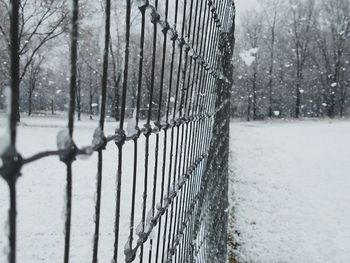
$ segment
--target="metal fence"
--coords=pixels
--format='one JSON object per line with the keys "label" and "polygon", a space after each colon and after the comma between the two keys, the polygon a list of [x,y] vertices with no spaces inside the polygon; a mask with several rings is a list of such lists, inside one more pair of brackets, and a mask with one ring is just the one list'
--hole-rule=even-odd
{"label": "metal fence", "polygon": [[[6,151],[2,155],[1,175],[9,186],[10,206],[8,215],[9,229],[9,243],[8,262],[16,263],[16,239],[21,237],[16,235],[16,183],[21,174],[22,167],[50,156],[58,156],[66,166],[66,197],[64,262],[70,262],[70,245],[71,227],[73,163],[78,155],[87,155],[96,152],[98,156],[95,214],[95,228],[92,258],[83,261],[98,262],[102,184],[103,153],[107,144],[115,143],[118,149],[116,179],[116,195],[114,231],[114,262],[118,262],[118,251],[124,248],[125,262],[226,262],[226,230],[227,218],[229,103],[232,74],[231,60],[234,42],[234,25],[235,9],[233,0],[180,0],[162,3],[161,12],[157,0],[152,2],[147,0],[138,1],[126,0],[125,17],[125,49],[123,83],[121,93],[120,119],[114,135],[104,136],[109,56],[109,47],[111,39],[111,0],[105,0],[105,31],[102,80],[100,92],[102,97],[99,126],[95,131],[92,145],[80,148],[74,143],[74,126],[79,30],[79,0],[72,0],[72,15],[69,105],[67,132],[61,132],[58,136],[58,149],[39,153],[27,158],[22,157],[16,150],[16,118],[19,100],[19,69],[20,65],[18,36],[20,0],[11,0],[11,87],[9,123],[10,141]],[[128,84],[130,76],[130,33],[135,30],[131,25],[131,12],[136,9],[140,12],[141,20],[139,36],[138,77],[134,132],[125,132],[125,119]],[[151,71],[151,88],[149,94],[148,112],[145,124],[140,124],[140,108],[141,94],[146,92],[143,88],[143,81],[146,23],[152,24]],[[132,197],[130,201],[130,232],[127,244],[119,244],[120,220],[120,200],[124,176],[133,176]],[[141,229],[135,230],[136,180],[143,180],[143,195]],[[123,173],[124,146],[127,142],[133,144],[134,162],[132,175]],[[141,136],[145,142],[145,153],[140,157],[138,146]],[[148,170],[150,152],[154,152],[154,173]],[[139,162],[144,162],[145,172],[141,174],[137,169]],[[156,91],[159,97],[157,105],[152,104]],[[155,136],[155,147],[150,147],[150,139]],[[156,66],[159,49],[161,53],[160,65]],[[155,238],[149,238],[154,229],[157,234]],[[155,189],[158,183],[162,184],[159,192]],[[153,182],[153,189],[149,189],[149,181]],[[160,79],[160,84],[154,82],[156,78]],[[150,115],[157,111],[156,118]],[[146,196],[151,190],[152,196]]]}

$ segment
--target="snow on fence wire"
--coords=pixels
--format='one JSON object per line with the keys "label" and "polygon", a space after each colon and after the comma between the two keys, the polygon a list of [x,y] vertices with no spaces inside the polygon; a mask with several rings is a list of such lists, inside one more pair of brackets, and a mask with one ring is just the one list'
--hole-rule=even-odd
{"label": "snow on fence wire", "polygon": [[[118,261],[118,250],[124,247],[125,262],[141,261],[158,262],[225,262],[227,246],[226,237],[227,216],[229,104],[232,69],[231,60],[234,43],[234,27],[235,9],[233,0],[177,0],[169,7],[169,0],[166,0],[161,12],[157,0],[153,4],[147,0],[139,1],[137,6],[132,0],[126,0],[125,17],[126,26],[124,67],[119,126],[112,135],[106,136],[104,132],[108,72],[111,19],[111,0],[105,0],[105,22],[102,82],[100,92],[102,97],[99,126],[94,132],[92,145],[78,148],[74,142],[75,96],[76,92],[79,27],[79,0],[72,0],[72,15],[69,105],[67,130],[60,132],[57,137],[58,150],[41,152],[27,158],[22,157],[16,150],[16,123],[19,98],[19,42],[18,37],[20,0],[12,0],[11,5],[11,93],[9,97],[9,106],[8,141],[3,143],[1,175],[8,185],[10,205],[8,217],[9,227],[9,243],[8,262],[12,263],[16,262],[16,183],[21,174],[22,167],[50,156],[58,156],[66,166],[66,198],[64,262],[69,262],[71,226],[73,163],[78,155],[90,155],[97,151],[98,156],[95,213],[95,226],[93,244],[92,262],[98,262],[98,256],[102,183],[103,152],[108,143],[114,142],[118,149],[116,185],[116,201],[113,263]],[[138,82],[133,127],[125,127],[127,93],[129,75],[131,20],[132,9],[137,9],[141,16],[140,37],[138,61]],[[126,143],[134,143],[134,152],[132,197],[130,201],[130,231],[127,244],[119,244],[120,218],[120,196],[123,185],[123,147]],[[152,25],[153,43],[152,47],[151,80],[147,118],[145,123],[141,128],[140,121],[140,112],[143,81],[146,24],[149,18]],[[135,228],[136,182],[140,177],[144,182],[143,189],[142,218],[139,227]],[[145,139],[145,151],[143,160],[138,157],[138,142],[142,135]],[[155,151],[154,174],[150,177],[148,166],[150,151]],[[152,202],[147,201],[148,180],[153,180]],[[162,53],[160,72],[156,72],[157,49]],[[145,168],[144,174],[138,174],[137,164],[143,161]],[[159,89],[159,103],[155,106],[153,102],[156,88]],[[150,149],[150,136],[155,136],[155,149]],[[161,132],[163,136],[163,152],[159,151]],[[150,238],[151,233],[157,228],[157,238]],[[156,192],[157,179],[161,184],[160,193]],[[160,86],[156,87],[155,77],[160,78]],[[158,112],[155,121],[151,116],[154,111]],[[144,251],[145,243],[149,243],[149,251]],[[162,35],[160,40],[157,32],[161,31]],[[170,75],[165,78],[166,69]],[[170,59],[165,59],[169,51]]]}

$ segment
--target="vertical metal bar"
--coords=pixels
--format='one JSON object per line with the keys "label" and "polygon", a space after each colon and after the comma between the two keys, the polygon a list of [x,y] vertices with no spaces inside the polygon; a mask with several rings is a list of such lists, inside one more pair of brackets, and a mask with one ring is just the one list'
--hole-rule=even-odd
{"label": "vertical metal bar", "polygon": [[[159,104],[157,120],[159,127],[161,127],[160,121],[161,115],[163,95],[164,82],[165,68],[166,57],[167,43],[167,36],[168,28],[163,30],[163,50],[162,59],[161,78],[160,89],[159,100],[158,104]],[[161,187],[160,202],[160,206],[163,207],[164,192],[165,182],[165,174],[167,146],[167,131],[165,128],[164,132],[163,153],[162,174]],[[158,223],[158,234],[156,244],[156,249],[155,262],[158,262],[159,252],[160,240],[162,221],[162,217],[160,217]],[[169,5],[169,0],[166,0],[165,7],[165,21],[169,20],[168,19]],[[151,257],[152,255],[150,250],[150,257],[149,262],[151,262]],[[158,143],[158,133],[156,139]],[[155,169],[157,169],[157,165],[155,165]],[[156,149],[156,155],[158,152]],[[151,246],[152,248],[152,243]]]}
{"label": "vertical metal bar", "polygon": [[20,0],[10,0],[11,7],[10,12],[10,28],[11,54],[10,52],[11,58],[11,92],[10,105],[7,106],[10,107],[10,142],[12,147],[15,147],[16,142],[17,128],[16,129],[19,100],[19,68],[20,64],[19,49],[20,44],[19,41],[19,10]]}
{"label": "vertical metal bar", "polygon": [[[200,68],[200,73],[197,77],[197,82],[199,81],[198,93],[199,95],[194,108],[197,114],[202,114],[202,104],[206,105],[203,101],[203,96],[205,89],[206,91],[205,79],[207,75],[207,72],[202,65]],[[207,126],[209,121],[208,120],[200,121],[197,135],[198,141],[197,139],[196,154],[198,156],[204,152],[206,142],[198,146],[198,142],[203,141],[201,140],[206,139],[211,135]],[[212,19],[210,19],[210,6],[208,2],[205,6],[205,10],[208,10],[207,15],[208,13],[208,20],[210,20],[210,23],[207,23],[206,26],[204,42],[206,44],[203,49],[203,56],[207,59],[207,53],[209,49],[208,44],[208,34],[212,27]],[[202,164],[200,169],[201,169],[200,173],[202,178],[201,182],[201,186],[199,189],[201,196],[200,202],[204,202],[204,191],[203,184],[205,184],[205,180],[204,176],[203,171],[204,164]],[[196,230],[198,227],[197,219],[195,217],[194,236],[198,230]],[[199,204],[197,208],[197,213],[201,214],[201,205]]]}
{"label": "vertical metal bar", "polygon": [[[104,129],[105,118],[106,104],[106,99],[108,75],[108,71],[110,36],[110,26],[111,4],[111,0],[105,0],[105,38],[103,60],[103,70],[101,92],[102,98],[100,116],[99,127],[102,132]],[[99,235],[100,219],[101,199],[102,177],[103,157],[102,148],[98,151],[97,186],[97,190],[96,188],[97,195],[95,207],[95,226],[94,237],[93,252],[93,256],[92,263],[98,263],[98,253]]]}
{"label": "vertical metal bar", "polygon": [[70,242],[71,219],[72,196],[72,167],[70,162],[68,165],[67,163],[67,175],[66,196],[66,211],[65,232],[65,241],[64,258],[64,262],[67,263],[69,262]]}
{"label": "vertical metal bar", "polygon": [[[142,232],[145,232],[146,216],[147,203],[148,187],[148,177],[149,153],[150,143],[151,127],[150,122],[152,117],[153,101],[155,81],[156,58],[157,44],[157,21],[152,20],[153,26],[153,35],[152,52],[151,75],[151,86],[149,100],[148,108],[147,121],[145,126],[144,133],[146,139],[145,154],[145,163],[144,186],[143,199],[142,220]],[[142,243],[140,251],[140,262],[143,263],[144,251],[144,243]],[[154,173],[154,179],[153,177],[154,184],[156,184],[157,178],[157,173]],[[158,155],[158,148],[159,140],[158,138],[156,149],[156,155]],[[155,8],[158,9],[158,0],[155,0]],[[156,189],[153,189],[153,195],[155,200],[155,193]],[[158,157],[159,156],[155,156],[156,162]],[[150,249],[152,248],[152,244],[150,244]],[[150,251],[150,255],[152,253],[151,249]],[[153,205],[153,199],[152,201],[152,207]],[[154,209],[154,207],[151,208]]]}
{"label": "vertical metal bar", "polygon": [[77,55],[78,45],[78,29],[79,7],[79,0],[72,0],[73,6],[72,17],[72,21],[71,44],[71,56],[70,61],[71,65],[70,74],[70,88],[69,99],[70,97],[69,103],[68,124],[69,134],[71,138],[73,136],[74,124],[75,107],[76,103],[75,96],[77,88],[77,59],[78,53]]}
{"label": "vertical metal bar", "polygon": [[[68,120],[68,129],[70,138],[73,138],[74,124],[75,107],[76,103],[75,96],[77,88],[77,74],[78,40],[78,29],[79,7],[79,0],[72,0],[73,7],[72,16],[71,46],[71,55],[70,62],[71,66],[70,73],[70,90]],[[67,263],[69,262],[70,246],[71,220],[72,204],[72,163],[75,157],[74,154],[69,154],[64,162],[66,163],[67,169],[66,201],[66,210],[65,233],[64,262]],[[70,152],[74,149],[69,149]]]}
{"label": "vertical metal bar", "polygon": [[123,150],[124,145],[126,136],[125,135],[124,126],[126,106],[126,100],[128,83],[129,71],[130,40],[131,16],[131,0],[126,0],[126,12],[125,21],[126,25],[125,38],[125,53],[124,64],[123,83],[121,103],[120,117],[119,128],[115,131],[118,136],[116,140],[116,144],[118,148],[118,162],[116,184],[116,203],[115,222],[114,229],[115,233],[114,248],[113,259],[115,263],[118,261],[119,235],[120,213],[121,192],[122,176]]}
{"label": "vertical metal bar", "polygon": [[20,173],[20,168],[16,159],[18,156],[16,152],[17,123],[17,119],[19,100],[19,71],[20,59],[18,49],[19,51],[19,8],[20,0],[10,0],[11,7],[10,12],[10,38],[11,52],[10,50],[11,66],[10,70],[11,78],[11,86],[10,105],[6,105],[9,107],[9,120],[10,144],[8,149],[1,158],[3,158],[4,164],[5,166],[8,161],[8,171],[4,171],[2,175],[7,182],[9,187],[10,206],[8,214],[9,228],[9,246],[8,263],[16,263],[16,249],[17,227],[17,210],[16,185],[17,179]]}
{"label": "vertical metal bar", "polygon": [[[171,207],[171,211],[166,210],[166,216],[164,229],[163,234],[162,262],[164,262],[166,257],[168,257],[168,252],[165,256],[165,247],[167,247],[167,251],[169,252],[170,243],[171,237],[171,231],[172,227],[174,202],[172,202]],[[170,70],[168,95],[166,115],[166,125],[170,126],[169,119],[170,111],[170,107],[172,95],[172,88],[174,72],[174,66],[176,50],[175,46],[176,44],[176,39],[174,36],[172,39],[172,52],[170,66]],[[168,184],[167,188],[168,196],[171,196],[171,191],[175,191],[175,183],[172,183],[172,170],[173,164],[174,142],[174,127],[171,127],[170,152],[170,157],[168,173]],[[175,9],[174,24],[176,27],[178,15],[178,0],[176,0]],[[168,218],[168,213],[170,213],[169,228],[168,241],[166,246],[167,232],[168,226],[167,222]],[[174,173],[173,182],[175,182],[175,175]]]}
{"label": "vertical metal bar", "polygon": [[[180,55],[178,67],[177,78],[177,88],[174,109],[174,118],[175,120],[175,115],[177,103],[178,93],[181,91],[181,96],[179,104],[179,117],[177,121],[177,134],[176,145],[177,145],[175,161],[175,172],[177,172],[177,180],[179,184],[181,176],[181,171],[180,167],[181,167],[182,156],[183,134],[183,128],[181,125],[181,113],[183,92],[184,92],[183,88],[180,90],[181,80],[180,82],[181,76],[183,59],[184,47],[182,43],[180,46]],[[172,244],[176,243],[175,242],[175,238],[178,232],[178,228],[180,220],[180,215],[181,213],[180,208],[182,199],[182,195],[183,189],[181,189],[178,193],[176,197],[175,214],[174,226],[173,231],[173,239]],[[187,4],[187,0],[184,0],[183,7],[182,27],[181,30],[181,41],[184,40],[186,25]],[[182,131],[181,136],[181,141],[180,138],[180,130]],[[175,261],[177,261],[176,254],[175,255]],[[181,144],[178,143],[180,139]]]}
{"label": "vertical metal bar", "polygon": [[[141,20],[140,45],[139,43],[140,50],[139,57],[138,80],[137,92],[136,113],[136,117],[135,115],[136,120],[135,127],[138,133],[140,132],[139,127],[140,111],[141,99],[142,86],[143,66],[144,57],[145,27],[145,19],[146,5],[139,5],[139,9],[141,13]],[[134,259],[135,255],[132,251],[133,242],[134,238],[135,210],[136,192],[137,174],[138,150],[138,143],[139,133],[134,139],[134,149],[133,172],[132,195],[130,218],[130,224],[129,241],[128,239],[129,245],[129,251],[127,251],[126,258],[131,257],[129,258]]]}
{"label": "vertical metal bar", "polygon": [[[174,128],[176,127],[176,137],[175,150],[175,154],[173,178],[173,184],[172,186],[175,191],[176,189],[176,181],[178,181],[177,171],[177,167],[179,155],[179,122],[177,122],[176,118],[178,99],[179,97],[180,79],[181,66],[183,53],[183,47],[181,44],[179,47],[179,55],[177,71],[176,84],[175,96],[172,116],[174,123],[174,127],[172,129],[172,133],[174,132]],[[171,208],[172,212],[171,213],[169,236],[170,238],[170,232],[172,232],[171,244],[174,244],[175,234],[175,228],[178,215],[178,195],[181,193],[177,193],[177,194]],[[179,0],[176,0],[176,8],[175,25],[177,24],[177,20],[179,7]],[[181,31],[181,38],[183,38],[184,30],[184,21]],[[168,253],[167,258],[169,258],[170,252],[168,248]],[[170,247],[170,240],[167,246]]]}
{"label": "vertical metal bar", "polygon": [[[192,122],[190,119],[190,110],[193,93],[194,89],[191,85],[191,77],[194,78],[194,70],[192,73],[192,67],[194,60],[192,55],[190,58],[190,67],[187,82],[187,91],[185,103],[185,115],[187,119],[186,126],[186,138],[188,138],[188,142],[184,144],[187,148],[185,151],[187,154],[186,162],[184,167],[184,171],[188,171],[189,167],[193,164],[192,160],[191,146],[193,143],[193,131]],[[186,218],[190,216],[190,203],[191,205],[194,189],[194,183],[193,179],[196,171],[188,173],[189,178],[187,178],[189,184],[186,195],[185,220],[192,220]],[[198,9],[199,1],[196,1],[196,6],[193,10],[193,0],[191,3],[191,8],[192,12],[190,18],[190,29],[188,32],[188,39],[192,33],[192,37],[193,49],[196,43],[196,39],[195,36],[197,23]],[[182,252],[183,257],[187,258],[186,254],[186,248],[189,242],[188,235],[188,231],[190,222],[184,222],[186,225],[186,231],[183,239],[184,239],[183,251]],[[193,31],[191,33],[192,16],[193,12],[195,12],[194,19]]]}

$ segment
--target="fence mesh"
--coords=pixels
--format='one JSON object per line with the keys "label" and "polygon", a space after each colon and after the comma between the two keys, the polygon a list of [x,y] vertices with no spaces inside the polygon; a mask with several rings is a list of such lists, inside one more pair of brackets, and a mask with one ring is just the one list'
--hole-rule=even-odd
{"label": "fence mesh", "polygon": [[[105,24],[102,80],[100,89],[101,105],[99,124],[93,135],[93,144],[79,148],[74,141],[74,120],[76,104],[78,47],[79,39],[79,0],[72,0],[72,25],[71,29],[69,107],[67,129],[58,134],[58,150],[40,152],[24,159],[16,149],[16,118],[19,100],[19,44],[18,37],[20,0],[11,0],[11,89],[9,123],[10,141],[6,151],[2,155],[1,177],[8,183],[10,206],[8,215],[9,229],[9,243],[8,262],[16,263],[16,226],[17,202],[16,183],[21,174],[22,167],[50,156],[57,156],[66,166],[64,262],[70,262],[71,221],[73,164],[77,156],[97,153],[97,177],[92,262],[98,261],[100,231],[102,184],[104,160],[103,155],[108,144],[115,143],[118,149],[116,178],[113,262],[121,261],[176,262],[226,262],[226,233],[227,215],[229,104],[232,69],[231,60],[234,41],[234,25],[235,9],[233,0],[201,0],[151,1],[145,0],[139,1],[125,0],[126,6],[121,6],[125,12],[125,52],[123,60],[123,82],[120,99],[119,122],[114,134],[104,135],[111,34],[111,0],[105,0]],[[121,244],[120,234],[121,194],[124,176],[132,177],[132,190],[129,202],[129,232],[126,244]],[[128,93],[131,78],[138,77],[133,118],[128,118],[126,110],[128,97],[135,95]],[[123,156],[133,154],[132,174],[126,174],[123,169]],[[139,54],[131,53],[131,37],[136,35],[139,40]],[[136,186],[141,180],[143,185],[141,211],[138,211],[137,195],[140,190]],[[141,114],[141,101],[145,95],[148,99],[146,114]],[[136,12],[139,26],[133,26],[132,16]],[[133,152],[125,152],[125,144],[133,144]],[[135,213],[140,213],[141,222],[136,222]],[[139,144],[144,142],[144,152],[140,153]],[[145,167],[143,172],[138,171],[140,162]],[[130,63],[136,59],[137,63],[136,70]],[[133,119],[131,128],[125,125]],[[151,38],[150,46],[145,38]],[[145,87],[148,76],[151,81]],[[125,256],[120,258],[120,249]]]}

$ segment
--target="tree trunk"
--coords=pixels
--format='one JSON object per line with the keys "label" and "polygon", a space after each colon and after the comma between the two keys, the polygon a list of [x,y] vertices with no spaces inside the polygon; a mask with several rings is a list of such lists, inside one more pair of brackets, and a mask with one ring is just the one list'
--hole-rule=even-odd
{"label": "tree trunk", "polygon": [[90,70],[89,77],[89,111],[90,119],[92,119],[93,113],[93,105],[92,107],[93,101],[93,90],[92,79],[91,72]]}
{"label": "tree trunk", "polygon": [[251,105],[251,95],[248,95],[247,111],[247,120],[249,123],[250,119]]}
{"label": "tree trunk", "polygon": [[[336,95],[338,90],[342,91],[341,90],[340,84],[341,82],[341,70],[342,66],[341,63],[342,51],[338,49],[335,53],[335,66],[334,77],[333,82],[331,86],[330,102],[330,106],[328,111],[328,115],[330,118],[334,118],[335,117],[336,109]],[[332,85],[335,84],[337,85]]]}
{"label": "tree trunk", "polygon": [[345,106],[347,94],[347,84],[343,84],[342,89],[341,95],[340,112],[340,116],[343,118],[345,114]]}
{"label": "tree trunk", "polygon": [[[254,68],[253,79],[252,88],[253,96],[252,100],[253,116],[253,120],[257,120],[257,65]],[[257,62],[255,63],[257,64]]]}
{"label": "tree trunk", "polygon": [[28,102],[28,116],[31,116],[32,112],[32,97],[35,87],[36,83],[35,82],[35,76],[32,75],[33,73],[33,71],[30,78],[29,85]]}
{"label": "tree trunk", "polygon": [[119,103],[120,99],[119,92],[119,87],[121,79],[121,75],[122,74],[118,73],[118,77],[114,76],[116,75],[113,76],[114,82],[114,101],[113,106],[114,110],[114,114],[116,121],[119,121],[120,114],[119,111]]}
{"label": "tree trunk", "polygon": [[[269,76],[271,76],[269,82],[269,105],[268,114],[269,118],[272,118],[273,116],[273,108],[272,106],[273,100],[272,96],[273,98],[272,85],[272,74]],[[270,69],[271,71],[271,68]]]}
{"label": "tree trunk", "polygon": [[32,94],[31,90],[29,90],[28,101],[28,116],[31,116],[32,112]]}
{"label": "tree trunk", "polygon": [[297,118],[297,120],[300,116],[301,100],[300,84],[299,81],[298,81],[296,89],[296,97],[295,114],[295,118]]}
{"label": "tree trunk", "polygon": [[298,61],[297,70],[297,77],[296,94],[295,112],[295,118],[299,119],[298,118],[300,117],[301,109],[301,91],[302,73],[302,69]]}
{"label": "tree trunk", "polygon": [[81,119],[81,82],[80,73],[79,75],[77,89],[77,111],[78,121],[82,120]]}
{"label": "tree trunk", "polygon": [[119,121],[120,116],[119,109],[119,103],[120,99],[119,94],[119,87],[121,79],[121,72],[118,72],[117,69],[117,61],[113,51],[112,45],[110,42],[110,48],[112,60],[113,72],[114,91],[113,108],[114,112],[114,116],[117,122],[118,121]]}
{"label": "tree trunk", "polygon": [[92,107],[93,101],[93,96],[90,90],[89,101],[89,114],[92,119],[93,113],[93,105]]}
{"label": "tree trunk", "polygon": [[4,95],[3,92],[4,87],[1,85],[0,88],[0,109],[3,109],[4,107],[4,101],[2,96]]}
{"label": "tree trunk", "polygon": [[54,101],[55,100],[51,99],[51,112],[53,116],[55,114],[54,109]]}
{"label": "tree trunk", "polygon": [[276,18],[276,14],[274,20],[273,25],[271,31],[271,50],[270,59],[269,78],[269,109],[268,114],[269,118],[272,118],[273,116],[273,109],[272,105],[273,101],[273,78],[274,60],[274,55],[275,37],[275,30]]}

